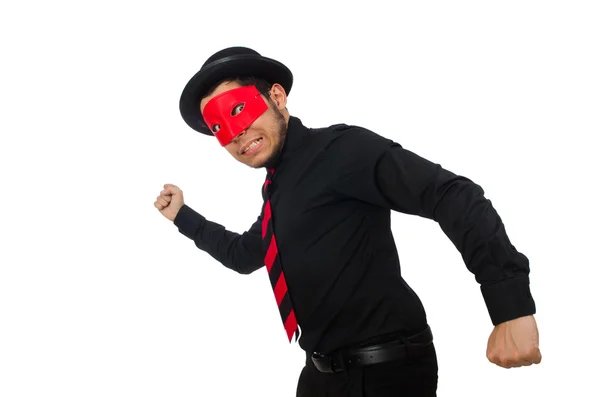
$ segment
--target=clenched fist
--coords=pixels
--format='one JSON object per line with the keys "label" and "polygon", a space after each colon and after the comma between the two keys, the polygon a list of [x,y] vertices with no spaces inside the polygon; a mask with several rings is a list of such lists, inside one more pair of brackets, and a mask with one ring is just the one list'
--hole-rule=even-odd
{"label": "clenched fist", "polygon": [[542,358],[539,346],[539,337],[537,325],[533,315],[529,315],[499,324],[494,328],[488,340],[487,357],[490,362],[505,368],[512,368],[531,365],[540,363]]}
{"label": "clenched fist", "polygon": [[184,204],[183,192],[176,186],[172,184],[165,184],[163,190],[161,191],[154,204],[161,214],[171,221],[175,221],[174,220],[177,214],[180,209]]}

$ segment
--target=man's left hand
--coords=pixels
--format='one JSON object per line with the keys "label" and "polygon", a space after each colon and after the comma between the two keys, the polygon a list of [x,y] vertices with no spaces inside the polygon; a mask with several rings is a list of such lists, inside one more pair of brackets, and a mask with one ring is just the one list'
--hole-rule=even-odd
{"label": "man's left hand", "polygon": [[512,368],[541,363],[541,353],[539,347],[539,335],[536,322],[534,316],[530,315],[505,322],[495,326],[488,340],[487,353],[488,360],[493,363],[505,368]]}

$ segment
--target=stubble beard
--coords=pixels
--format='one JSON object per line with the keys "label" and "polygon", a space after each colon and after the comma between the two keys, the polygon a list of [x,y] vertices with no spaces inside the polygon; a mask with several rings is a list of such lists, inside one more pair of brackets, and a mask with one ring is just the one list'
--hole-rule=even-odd
{"label": "stubble beard", "polygon": [[256,169],[265,167],[266,168],[272,168],[274,164],[279,156],[283,148],[285,141],[287,133],[287,124],[284,115],[275,107],[272,108],[275,113],[275,122],[277,130],[277,135],[279,136],[279,140],[267,159],[261,163],[252,167]]}

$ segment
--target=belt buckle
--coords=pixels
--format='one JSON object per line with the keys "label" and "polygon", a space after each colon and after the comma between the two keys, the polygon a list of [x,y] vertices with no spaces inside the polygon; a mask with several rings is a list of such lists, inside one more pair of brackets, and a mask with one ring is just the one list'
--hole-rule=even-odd
{"label": "belt buckle", "polygon": [[317,352],[313,352],[311,356],[311,360],[315,366],[320,372],[327,373],[334,373],[331,363],[331,356],[326,355]]}

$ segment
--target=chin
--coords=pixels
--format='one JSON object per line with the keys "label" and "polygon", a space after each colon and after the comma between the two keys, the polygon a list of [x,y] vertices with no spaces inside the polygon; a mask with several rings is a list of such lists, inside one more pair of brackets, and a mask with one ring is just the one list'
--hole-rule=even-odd
{"label": "chin", "polygon": [[264,156],[247,158],[242,157],[238,158],[239,161],[244,164],[252,168],[262,168],[267,162]]}

